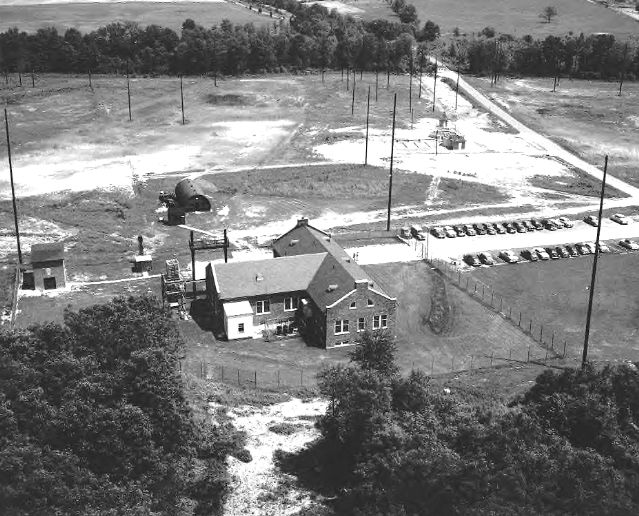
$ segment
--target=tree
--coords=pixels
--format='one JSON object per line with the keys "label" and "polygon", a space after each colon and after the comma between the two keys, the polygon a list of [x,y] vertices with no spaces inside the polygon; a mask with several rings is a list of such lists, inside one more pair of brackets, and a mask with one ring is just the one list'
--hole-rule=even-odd
{"label": "tree", "polygon": [[553,6],[546,6],[543,10],[538,16],[546,21],[546,23],[550,23],[552,18],[558,15],[557,9]]}

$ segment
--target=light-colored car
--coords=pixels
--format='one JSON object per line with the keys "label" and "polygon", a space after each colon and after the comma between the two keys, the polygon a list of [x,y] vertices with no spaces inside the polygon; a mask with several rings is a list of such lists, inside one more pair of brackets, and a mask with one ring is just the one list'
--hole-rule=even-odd
{"label": "light-colored car", "polygon": [[584,222],[595,227],[596,227],[600,224],[599,223],[598,217],[597,217],[593,215],[589,215],[584,218]]}
{"label": "light-colored car", "polygon": [[537,247],[533,249],[533,252],[536,253],[537,257],[541,260],[549,260],[550,258],[549,254],[547,253],[545,249],[538,247]]}
{"label": "light-colored car", "polygon": [[511,250],[503,250],[499,253],[499,257],[504,261],[508,263],[516,263],[519,261],[519,257]]}
{"label": "light-colored car", "polygon": [[627,217],[625,215],[618,213],[616,213],[610,217],[612,221],[616,222],[619,224],[624,225],[628,225],[629,221]]}
{"label": "light-colored car", "polygon": [[548,222],[554,225],[557,229],[561,229],[565,227],[563,223],[558,219],[556,218],[551,218],[553,219],[549,219]]}
{"label": "light-colored car", "polygon": [[494,264],[494,260],[490,252],[480,252],[478,256],[482,264],[488,265],[492,265]]}
{"label": "light-colored car", "polygon": [[628,239],[624,239],[619,242],[619,245],[627,249],[632,250],[639,250],[639,243],[638,245],[635,241]]}
{"label": "light-colored car", "polygon": [[443,228],[444,234],[445,232],[446,237],[450,238],[454,238],[458,235],[457,234],[453,228],[451,227],[453,226],[446,226]]}
{"label": "light-colored car", "polygon": [[[600,242],[599,245],[599,251],[602,253],[609,253],[612,251],[611,250],[608,245],[603,242]],[[590,245],[593,249],[595,247],[595,243],[590,243]]]}
{"label": "light-colored car", "polygon": [[574,227],[574,223],[566,217],[564,217],[562,216],[557,219],[563,226],[567,228],[571,228]]}

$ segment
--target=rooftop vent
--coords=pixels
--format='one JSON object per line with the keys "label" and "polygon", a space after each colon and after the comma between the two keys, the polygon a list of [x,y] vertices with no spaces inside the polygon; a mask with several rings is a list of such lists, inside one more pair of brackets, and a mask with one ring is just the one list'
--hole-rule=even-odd
{"label": "rooftop vent", "polygon": [[257,275],[256,273],[255,280],[257,282],[259,282],[264,280],[264,278],[262,274],[258,273]]}
{"label": "rooftop vent", "polygon": [[336,290],[338,287],[338,285],[336,284],[330,284],[327,289],[327,292],[331,292]]}
{"label": "rooftop vent", "polygon": [[299,244],[299,239],[292,239],[289,244],[289,246],[295,246],[298,242]]}

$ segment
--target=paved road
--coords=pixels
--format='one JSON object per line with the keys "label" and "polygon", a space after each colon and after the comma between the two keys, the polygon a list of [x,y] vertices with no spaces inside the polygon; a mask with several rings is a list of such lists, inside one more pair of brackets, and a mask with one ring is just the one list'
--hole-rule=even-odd
{"label": "paved road", "polygon": [[[544,136],[536,132],[517,120],[469,84],[460,75],[459,84],[459,89],[468,97],[488,111],[502,120],[520,132],[521,136],[544,149],[549,154],[557,157],[601,181],[603,177],[603,171],[571,153]],[[607,174],[607,185],[613,186],[631,197],[618,201],[617,206],[636,204],[639,200],[639,188],[634,187],[619,179]],[[438,64],[438,74],[442,77],[446,77],[453,81],[457,80],[457,74],[431,57],[431,61]]]}

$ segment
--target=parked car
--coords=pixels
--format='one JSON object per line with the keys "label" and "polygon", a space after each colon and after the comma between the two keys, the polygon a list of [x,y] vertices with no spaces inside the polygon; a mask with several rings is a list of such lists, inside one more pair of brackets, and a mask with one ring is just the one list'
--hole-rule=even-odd
{"label": "parked car", "polygon": [[568,253],[570,257],[577,257],[579,254],[574,245],[570,244],[568,245],[566,245],[565,248]]}
{"label": "parked car", "polygon": [[576,245],[575,243],[576,250],[580,253],[578,254],[585,255],[592,254],[589,246],[585,243],[578,243]]}
{"label": "parked car", "polygon": [[568,258],[571,256],[570,255],[566,248],[565,248],[561,246],[556,246],[555,249],[558,255],[562,258]]}
{"label": "parked car", "polygon": [[537,230],[541,230],[544,229],[544,225],[539,221],[539,219],[534,218],[530,220],[531,225]]}
{"label": "parked car", "polygon": [[446,237],[450,238],[454,238],[458,235],[457,234],[453,228],[451,227],[453,226],[446,226],[443,228],[444,234],[445,232]]}
{"label": "parked car", "polygon": [[530,232],[535,231],[535,229],[531,222],[527,220],[523,220],[522,223],[523,225],[529,233]]}
{"label": "parked car", "polygon": [[527,230],[523,223],[519,221],[515,221],[513,224],[513,225],[518,233],[523,233],[527,232]]}
{"label": "parked car", "polygon": [[504,261],[508,263],[516,263],[519,261],[519,257],[511,250],[503,250],[499,253],[499,257]]}
{"label": "parked car", "polygon": [[464,226],[460,224],[454,226],[454,229],[456,233],[456,236],[461,237],[465,237],[466,235],[465,226]]}
{"label": "parked car", "polygon": [[610,217],[612,221],[616,222],[622,225],[627,225],[629,222],[628,218],[624,215],[619,213],[616,213]]}
{"label": "parked car", "polygon": [[548,222],[553,224],[557,229],[562,229],[565,227],[562,222],[559,219],[555,218],[551,218],[553,219],[549,219]]}
{"label": "parked car", "polygon": [[495,235],[497,232],[495,228],[492,224],[487,224],[486,227],[486,231],[488,235]]}
{"label": "parked car", "polygon": [[600,224],[599,223],[598,217],[591,215],[589,215],[584,218],[584,222],[593,226],[596,227]]}
{"label": "parked car", "polygon": [[544,228],[548,230],[553,231],[557,230],[557,226],[551,221],[553,220],[547,220],[545,219],[542,221],[544,225]]}
{"label": "parked car", "polygon": [[549,257],[554,260],[560,258],[560,256],[556,250],[557,249],[550,247],[546,247],[545,250]]}
{"label": "parked car", "polygon": [[431,234],[437,238],[440,239],[447,237],[442,227],[435,227],[431,229]]}
{"label": "parked car", "polygon": [[492,265],[494,264],[494,260],[490,252],[482,252],[479,254],[479,258],[482,263],[486,265]]}
{"label": "parked car", "polygon": [[476,267],[481,265],[480,261],[476,255],[466,254],[463,259],[468,265]]}
{"label": "parked car", "polygon": [[492,225],[497,233],[498,234],[505,234],[506,232],[506,230],[503,225],[496,223],[494,224],[492,224]]}
{"label": "parked car", "polygon": [[562,216],[557,219],[564,227],[569,228],[570,228],[574,227],[574,223],[566,217],[564,217]]}
{"label": "parked car", "polygon": [[411,235],[418,240],[425,240],[425,237],[422,229],[421,226],[417,225],[413,225],[410,227]]}
{"label": "parked car", "polygon": [[503,226],[508,234],[513,234],[517,232],[516,228],[515,228],[511,222],[505,222],[504,221]]}
{"label": "parked car", "polygon": [[[599,252],[602,253],[610,253],[611,251],[611,250],[608,245],[603,242],[600,242],[599,245]],[[593,245],[592,243],[591,245]]]}
{"label": "parked car", "polygon": [[473,225],[478,236],[479,235],[484,235],[487,233],[486,230],[485,225],[482,223],[476,223]]}
{"label": "parked car", "polygon": [[464,224],[464,229],[465,233],[469,236],[476,236],[477,234],[474,228],[471,224],[466,224],[465,226]]}
{"label": "parked car", "polygon": [[639,250],[639,244],[632,240],[628,239],[624,239],[619,242],[619,245],[629,250]]}
{"label": "parked car", "polygon": [[549,260],[550,258],[549,254],[542,248],[538,247],[533,249],[534,252],[540,260]]}
{"label": "parked car", "polygon": [[402,227],[400,230],[400,237],[405,238],[411,238],[411,233],[409,227]]}
{"label": "parked car", "polygon": [[523,258],[528,260],[532,262],[536,262],[538,259],[538,257],[534,250],[528,249],[523,249],[520,254]]}

